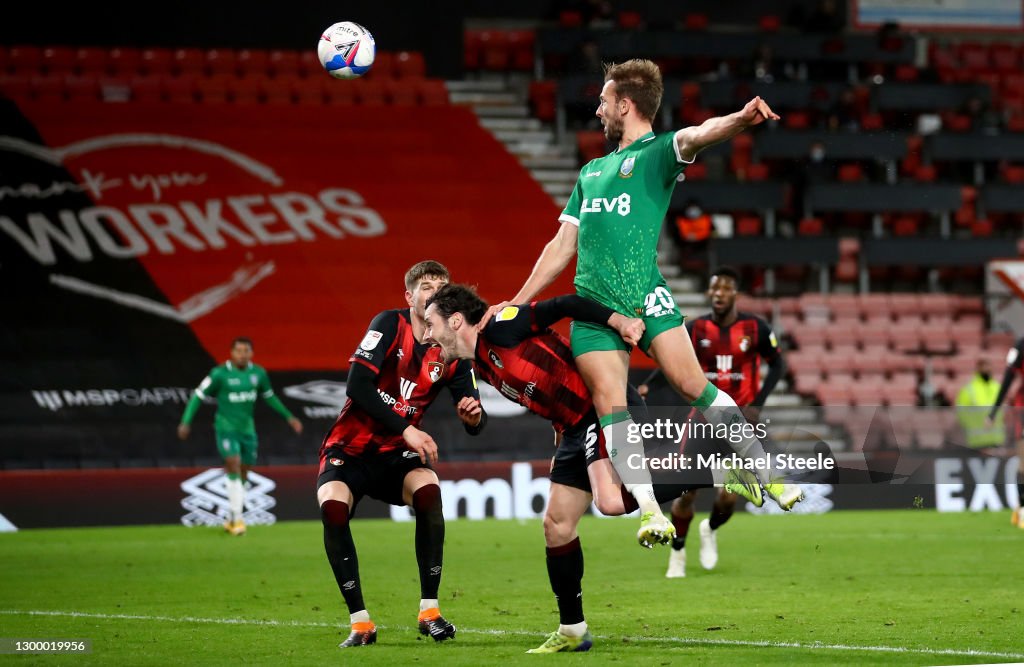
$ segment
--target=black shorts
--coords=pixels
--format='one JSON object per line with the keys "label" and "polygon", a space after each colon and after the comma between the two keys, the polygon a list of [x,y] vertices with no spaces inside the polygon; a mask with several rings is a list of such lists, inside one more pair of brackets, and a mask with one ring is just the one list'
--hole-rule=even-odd
{"label": "black shorts", "polygon": [[321,458],[317,488],[328,482],[338,481],[347,485],[353,496],[353,508],[364,495],[397,506],[404,506],[403,493],[404,481],[409,472],[421,468],[431,469],[429,465],[422,462],[417,454],[405,449],[397,449],[385,452],[365,455],[354,455],[346,453],[340,448],[329,448]]}
{"label": "black shorts", "polygon": [[592,492],[587,469],[590,464],[602,458],[608,458],[604,443],[604,439],[596,413],[592,411],[576,425],[563,433],[562,440],[552,458],[550,473],[551,482],[577,488],[588,493]]}

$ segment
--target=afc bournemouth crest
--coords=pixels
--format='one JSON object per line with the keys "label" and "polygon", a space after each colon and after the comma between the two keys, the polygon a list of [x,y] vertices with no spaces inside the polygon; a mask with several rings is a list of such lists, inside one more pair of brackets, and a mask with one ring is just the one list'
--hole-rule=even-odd
{"label": "afc bournemouth crest", "polygon": [[622,178],[630,178],[632,175],[635,162],[635,157],[632,156],[625,159],[622,163],[619,170],[619,176]]}
{"label": "afc bournemouth crest", "polygon": [[741,351],[745,353],[749,350],[751,343],[751,338],[748,336],[743,336],[739,342],[739,347]]}
{"label": "afc bournemouth crest", "polygon": [[428,372],[431,382],[437,382],[443,376],[444,368],[444,364],[440,362],[428,362]]}

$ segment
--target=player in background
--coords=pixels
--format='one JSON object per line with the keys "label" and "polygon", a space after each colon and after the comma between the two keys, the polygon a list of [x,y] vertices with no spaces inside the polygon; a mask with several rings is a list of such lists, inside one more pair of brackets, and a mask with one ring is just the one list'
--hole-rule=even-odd
{"label": "player in background", "polygon": [[[778,349],[777,340],[768,323],[760,317],[738,311],[736,302],[741,283],[738,272],[730,267],[720,267],[710,278],[708,294],[712,309],[711,313],[686,323],[686,328],[698,360],[708,380],[722,391],[729,393],[752,421],[757,417],[748,409],[759,410],[786,370],[786,364]],[[701,565],[706,569],[713,569],[718,559],[716,530],[732,517],[738,496],[722,487],[718,492],[710,517],[699,524]],[[676,530],[666,578],[684,577],[686,561],[685,541],[693,516],[697,490],[693,489],[675,499],[671,509],[671,519]],[[664,374],[657,368],[637,390],[646,398],[653,384],[664,384]],[[760,363],[763,359],[768,365],[768,373],[760,383]],[[688,418],[692,421],[699,417],[694,409]]]}
{"label": "player in background", "polygon": [[361,497],[368,496],[396,506],[411,505],[415,511],[415,546],[421,589],[418,625],[420,633],[441,641],[454,637],[457,629],[440,614],[438,594],[442,571],[445,528],[438,477],[430,466],[437,461],[437,445],[431,436],[417,427],[423,416],[443,387],[447,387],[467,432],[474,436],[483,429],[487,416],[482,410],[471,361],[445,360],[440,349],[423,342],[425,301],[450,280],[447,268],[435,261],[423,261],[410,268],[405,277],[407,309],[383,311],[372,319],[368,331],[350,358],[346,403],[321,444],[317,494],[323,524],[325,550],[337,584],[350,613],[351,631],[342,648],[376,643],[377,631],[364,602],[356,551],[349,521]]}
{"label": "player in background", "polygon": [[[676,181],[703,148],[727,140],[764,120],[780,118],[757,96],[740,111],[673,132],[655,134],[651,126],[662,100],[663,84],[659,67],[649,60],[633,60],[607,67],[597,113],[608,138],[619,146],[613,153],[585,164],[560,219],[560,229],[543,250],[531,274],[512,302],[521,304],[535,299],[565,268],[576,255],[575,291],[621,313],[642,316],[647,328],[638,346],[661,366],[670,385],[697,407],[712,424],[729,424],[743,419],[734,400],[706,380],[682,325],[683,319],[657,265],[657,241]],[[649,472],[629,470],[626,461],[643,450],[643,442],[629,442],[625,436],[633,425],[625,406],[630,346],[606,326],[577,322],[572,329],[572,347],[578,367],[591,392],[615,469],[639,505],[642,513],[638,539],[642,544],[670,542],[675,530],[656,502]],[[802,498],[800,487],[782,482],[773,471],[757,482],[786,511]],[[733,446],[738,455],[745,458],[764,458],[763,445],[753,436]],[[507,302],[492,308],[499,311]]]}
{"label": "player in background", "polygon": [[227,476],[226,488],[229,504],[229,517],[223,526],[231,535],[242,535],[247,531],[243,518],[245,485],[248,470],[256,463],[258,444],[253,415],[257,395],[261,397],[271,408],[285,419],[297,434],[302,433],[302,424],[281,402],[274,393],[265,369],[251,362],[254,352],[252,340],[243,336],[232,340],[230,360],[213,368],[196,389],[186,407],[177,429],[178,438],[185,440],[190,436],[192,421],[202,401],[209,397],[216,399],[217,407],[214,423],[217,448],[223,460]]}
{"label": "player in background", "polygon": [[1018,497],[1018,506],[1012,511],[1011,520],[1013,525],[1024,529],[1024,513],[1021,508],[1024,503],[1024,413],[1024,364],[1024,338],[1023,336],[1007,354],[1006,367],[998,395],[989,415],[989,421],[994,423],[997,412],[1009,393],[1015,379],[1022,379],[1010,404],[1010,415],[1006,421],[1011,425],[1011,431],[1016,442],[1018,461],[1017,483]]}
{"label": "player in background", "polygon": [[[582,593],[583,553],[576,527],[593,500],[603,514],[618,515],[636,510],[635,500],[623,488],[607,458],[596,413],[582,377],[576,369],[568,340],[547,327],[566,316],[609,325],[632,345],[643,333],[642,320],[626,317],[600,304],[574,295],[505,308],[479,328],[488,305],[471,289],[462,285],[446,285],[427,303],[427,339],[438,344],[448,359],[473,359],[481,377],[509,398],[551,422],[556,434],[557,450],[552,460],[550,496],[544,519],[547,571],[559,610],[560,625],[533,654],[589,650],[593,641],[584,618]],[[656,487],[664,499],[679,496],[680,486]],[[629,406],[643,406],[642,400],[633,390]]]}

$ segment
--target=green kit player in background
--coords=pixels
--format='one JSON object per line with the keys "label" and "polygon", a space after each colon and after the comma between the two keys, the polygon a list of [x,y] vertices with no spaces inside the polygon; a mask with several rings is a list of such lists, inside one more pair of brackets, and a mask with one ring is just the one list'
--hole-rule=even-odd
{"label": "green kit player in background", "polygon": [[233,535],[243,535],[246,529],[243,519],[244,501],[244,485],[248,471],[256,462],[258,445],[253,416],[257,396],[261,396],[271,408],[283,417],[297,434],[302,433],[302,424],[281,402],[275,395],[265,369],[253,363],[253,342],[248,338],[240,337],[233,340],[230,360],[213,368],[196,389],[185,410],[178,428],[178,435],[183,441],[189,437],[192,421],[203,399],[210,397],[215,398],[218,406],[214,421],[217,446],[227,474],[227,491],[230,515],[223,528]]}

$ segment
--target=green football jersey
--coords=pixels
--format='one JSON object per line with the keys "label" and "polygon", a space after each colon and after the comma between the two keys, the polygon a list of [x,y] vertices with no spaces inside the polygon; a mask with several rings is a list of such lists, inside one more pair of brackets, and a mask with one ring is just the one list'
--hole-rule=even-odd
{"label": "green football jersey", "polygon": [[[217,406],[214,425],[217,432],[228,432],[246,434],[255,434],[255,429],[253,413],[256,400],[259,395],[286,419],[292,416],[275,396],[265,369],[252,363],[241,370],[229,361],[213,369],[194,392],[199,399],[216,398]],[[190,423],[194,410],[186,409],[186,416],[182,422]]]}
{"label": "green football jersey", "polygon": [[577,272],[574,283],[578,294],[597,301],[626,315],[635,316],[659,307],[655,289],[663,279],[657,264],[657,243],[675,184],[686,165],[677,152],[674,131],[655,135],[652,131],[624,148],[590,162],[582,168],[573,192],[559,220],[578,226]]}

